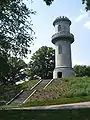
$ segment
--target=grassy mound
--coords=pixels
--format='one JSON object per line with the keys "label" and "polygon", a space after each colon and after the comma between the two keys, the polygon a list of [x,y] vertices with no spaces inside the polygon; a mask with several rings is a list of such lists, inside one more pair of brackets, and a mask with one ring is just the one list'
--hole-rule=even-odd
{"label": "grassy mound", "polygon": [[18,85],[6,85],[0,86],[0,100],[1,104],[3,104],[10,100],[19,92],[23,89],[26,90],[30,90],[32,86],[36,84],[38,81],[39,80],[30,80],[32,81],[28,81]]}
{"label": "grassy mound", "polygon": [[65,79],[63,78],[55,80],[44,90],[38,90],[26,104],[23,105],[25,106],[30,106],[45,105],[57,104],[68,103],[78,102],[85,101],[89,101],[90,99],[90,77],[82,77],[80,78],[67,78]]}

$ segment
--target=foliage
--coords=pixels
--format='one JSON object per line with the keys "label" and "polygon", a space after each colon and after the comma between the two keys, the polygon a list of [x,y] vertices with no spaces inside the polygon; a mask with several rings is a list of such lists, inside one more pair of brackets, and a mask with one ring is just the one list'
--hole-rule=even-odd
{"label": "foliage", "polygon": [[7,62],[8,62],[8,59],[6,53],[3,53],[1,50],[0,52],[0,83],[4,82],[4,79],[3,78],[7,75],[9,70],[9,66]]}
{"label": "foliage", "polygon": [[85,7],[87,11],[90,10],[90,0],[82,0],[82,3],[86,5],[86,7]]}
{"label": "foliage", "polygon": [[13,55],[17,55],[24,56],[29,52],[28,48],[29,48],[31,43],[33,39],[32,33],[33,31],[31,27],[31,25],[30,14],[34,14],[34,12],[33,11],[28,9],[24,3],[19,0],[13,0],[13,1],[9,3],[11,4],[5,7],[1,6],[0,11],[0,49],[4,51],[4,50],[8,52],[9,53],[13,53]]}
{"label": "foliage", "polygon": [[55,0],[44,0],[48,6],[49,5],[53,3],[52,2]]}
{"label": "foliage", "polygon": [[9,69],[7,74],[1,77],[3,78],[0,78],[4,80],[1,82],[4,82],[4,84],[9,83],[7,82],[14,84],[18,81],[23,80],[25,80],[26,76],[25,70],[27,66],[26,64],[22,59],[14,57],[11,57],[8,61],[8,63]]}
{"label": "foliage", "polygon": [[1,101],[6,101],[7,102],[12,99],[15,95],[23,89],[25,90],[29,90],[39,81],[37,80],[32,80],[30,81],[25,81],[24,83],[17,85],[13,84],[12,86],[11,84],[5,85],[0,86],[0,101],[3,100]]}
{"label": "foliage", "polygon": [[[90,99],[90,77],[78,77],[74,78],[66,78],[54,80],[46,89],[37,90],[37,91],[30,99],[29,101],[24,104],[17,106],[20,107],[27,107],[41,105],[47,105],[58,104],[73,103],[78,102],[89,101]],[[20,89],[22,88],[26,90],[30,90],[31,87],[39,81],[37,81],[31,80],[33,81],[26,82],[22,84],[18,88],[20,87]],[[7,89],[5,93],[5,88],[3,89],[1,89],[2,87],[0,88],[1,90],[3,94],[4,92],[4,96],[6,92],[10,97],[10,91],[12,91],[7,85],[8,91]],[[1,100],[6,100],[4,99],[3,99]],[[13,107],[13,105],[10,106]],[[13,90],[13,85],[12,88]],[[7,96],[6,98],[8,98]]]}
{"label": "foliage", "polygon": [[[86,11],[90,10],[90,0],[81,0],[83,5],[84,3],[86,7],[85,6]],[[12,2],[12,0],[4,0],[0,0],[0,4],[6,6]],[[51,5],[54,0],[43,0],[47,5]],[[17,0],[20,1],[24,1],[22,0]],[[14,1],[16,0],[13,0]]]}
{"label": "foliage", "polygon": [[74,66],[74,70],[76,77],[78,77],[86,76],[90,77],[90,66],[82,65],[76,65]]}
{"label": "foliage", "polygon": [[54,61],[55,57],[55,52],[53,48],[45,46],[40,47],[42,48],[38,48],[40,49],[36,51],[31,58],[31,61],[29,63],[29,69],[28,74],[30,75],[31,79],[34,79],[34,76],[38,76],[42,78],[43,79],[47,79],[52,78],[53,74],[53,70],[55,65],[54,66],[55,62],[55,59]]}
{"label": "foliage", "polygon": [[0,86],[0,102],[1,100],[7,102],[17,94],[22,88],[20,85],[12,85],[8,84],[10,85],[4,85]]}
{"label": "foliage", "polygon": [[[90,0],[82,0],[82,4],[85,4],[86,8],[85,6],[86,11],[90,10]],[[45,1],[47,5],[51,5],[54,0],[43,0]]]}
{"label": "foliage", "polygon": [[78,77],[74,78],[66,78],[54,80],[46,89],[42,90],[37,90],[36,94],[33,95],[28,102],[24,105],[29,106],[38,104],[40,105],[59,104],[68,103],[79,102],[84,101],[88,101],[90,98],[90,77]]}
{"label": "foliage", "polygon": [[31,27],[32,26],[31,21],[31,19],[30,14],[34,14],[36,13],[32,11],[34,10],[29,10],[26,5],[27,4],[24,4],[23,0],[0,0],[0,81],[3,81],[2,77],[5,77],[8,73],[9,67],[7,63],[8,59],[12,56],[25,57],[28,53],[32,52],[30,50],[30,46],[33,40],[33,35],[34,33]]}

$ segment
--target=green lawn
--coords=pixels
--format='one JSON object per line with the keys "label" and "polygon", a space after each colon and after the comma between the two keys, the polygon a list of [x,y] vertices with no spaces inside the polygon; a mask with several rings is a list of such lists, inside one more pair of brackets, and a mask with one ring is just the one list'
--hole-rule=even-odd
{"label": "green lawn", "polygon": [[71,109],[67,110],[68,109],[64,110],[66,109],[58,110],[6,110],[6,111],[4,110],[0,111],[0,120],[90,120],[90,110],[89,108],[87,109],[75,109],[69,110]]}

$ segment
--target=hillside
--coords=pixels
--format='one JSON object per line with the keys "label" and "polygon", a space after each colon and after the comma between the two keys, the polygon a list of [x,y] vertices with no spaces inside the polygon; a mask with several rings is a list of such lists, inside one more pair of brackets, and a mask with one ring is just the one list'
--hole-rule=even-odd
{"label": "hillside", "polygon": [[26,91],[31,89],[31,87],[35,85],[38,81],[39,80],[30,80],[32,81],[27,81],[21,84],[17,85],[6,85],[0,86],[0,103],[2,104],[3,103],[4,104],[10,100],[19,92],[23,89],[23,90],[27,90]]}
{"label": "hillside", "polygon": [[[37,89],[37,90],[27,102],[21,105],[17,105],[20,107],[27,106],[31,106],[48,105],[58,104],[69,103],[85,101],[89,101],[90,99],[90,77],[84,77],[78,78],[80,77],[76,77],[74,78],[64,78],[53,80],[53,82],[47,87],[45,88],[47,89]],[[31,80],[33,81],[26,82],[20,85],[16,86],[11,86],[11,87],[6,86],[6,87],[7,88],[3,87],[4,91],[0,88],[0,96],[2,99],[0,100],[4,100],[7,101],[11,99],[11,97],[12,97],[19,91],[23,89],[26,91],[29,91],[32,86],[38,82],[38,80]]]}
{"label": "hillside", "polygon": [[34,94],[24,106],[29,106],[46,105],[55,104],[70,103],[74,102],[89,101],[90,99],[90,77],[82,77],[80,78],[65,78],[65,79],[63,78],[55,80],[45,89],[39,90],[35,93],[37,94]]}

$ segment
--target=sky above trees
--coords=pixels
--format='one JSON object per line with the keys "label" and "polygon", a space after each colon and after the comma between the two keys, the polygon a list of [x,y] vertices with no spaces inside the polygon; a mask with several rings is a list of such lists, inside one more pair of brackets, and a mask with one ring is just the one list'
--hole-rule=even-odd
{"label": "sky above trees", "polygon": [[34,52],[40,48],[42,46],[46,46],[53,47],[54,49],[54,45],[51,42],[51,36],[55,33],[54,29],[55,30],[52,23],[57,18],[55,17],[61,16],[65,16],[70,17],[68,18],[72,21],[71,30],[71,34],[72,32],[75,36],[75,41],[72,45],[72,61],[73,65],[78,64],[83,64],[90,65],[89,48],[90,42],[89,37],[90,39],[90,13],[85,11],[85,6],[83,5],[81,0],[74,0],[76,1],[68,0],[56,0],[50,5],[52,6],[46,6],[46,4],[42,1],[44,0],[35,0],[37,1],[33,1],[32,5],[31,3],[27,4],[28,7],[33,9],[37,12],[36,15],[32,15],[32,18],[33,28],[36,33],[37,40],[34,40],[34,45],[32,45],[31,50],[32,50],[32,54],[28,55],[28,60],[25,59],[26,62],[29,62],[30,58]]}

